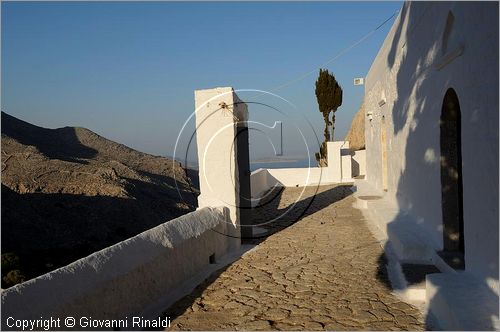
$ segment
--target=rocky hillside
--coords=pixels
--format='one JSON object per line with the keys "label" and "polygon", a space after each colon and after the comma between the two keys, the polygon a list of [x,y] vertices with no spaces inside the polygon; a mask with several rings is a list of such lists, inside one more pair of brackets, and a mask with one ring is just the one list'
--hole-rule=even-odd
{"label": "rocky hillside", "polygon": [[351,126],[346,136],[345,140],[348,140],[350,143],[350,150],[360,150],[365,148],[365,115],[364,102],[354,117],[352,121]]}
{"label": "rocky hillside", "polygon": [[[2,279],[2,286],[7,287],[20,281],[29,279],[64,265],[195,209],[197,190],[192,187],[184,169],[171,159],[145,154],[104,138],[85,128],[66,127],[57,129],[48,129],[35,126],[2,112],[1,117],[2,171],[1,175]],[[182,199],[176,189],[177,183]]]}

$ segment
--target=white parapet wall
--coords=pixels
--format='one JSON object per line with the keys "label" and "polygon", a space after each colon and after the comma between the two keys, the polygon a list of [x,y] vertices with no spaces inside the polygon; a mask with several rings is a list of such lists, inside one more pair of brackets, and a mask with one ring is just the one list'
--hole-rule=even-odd
{"label": "white parapet wall", "polygon": [[267,183],[270,188],[276,185],[286,187],[299,187],[315,185],[319,185],[333,183],[327,174],[327,168],[315,167],[309,168],[291,168],[271,169],[267,169],[268,176]]}
{"label": "white parapet wall", "polygon": [[[70,316],[75,318],[88,317],[95,319],[121,319],[128,317],[146,315],[157,305],[162,310],[183,295],[179,290],[186,287],[186,281],[210,267],[210,261],[217,260],[226,255],[228,248],[228,237],[223,235],[230,222],[228,208],[210,208],[206,207],[187,214],[146,231],[136,236],[90,255],[64,267],[2,291],[2,330],[13,329],[6,325],[8,316],[17,319],[64,318]],[[77,322],[76,329],[81,329]]]}
{"label": "white parapet wall", "polygon": [[258,169],[251,173],[251,186],[252,198],[257,200],[266,192],[270,189],[276,186],[285,187],[299,187],[351,182],[352,181],[351,160],[351,156],[349,152],[349,142],[345,141],[327,143],[328,155],[328,167],[290,168],[268,169]]}
{"label": "white parapet wall", "polygon": [[252,198],[257,198],[262,197],[262,195],[276,184],[271,177],[267,169],[260,168],[252,172],[250,177],[251,185],[251,190]]}

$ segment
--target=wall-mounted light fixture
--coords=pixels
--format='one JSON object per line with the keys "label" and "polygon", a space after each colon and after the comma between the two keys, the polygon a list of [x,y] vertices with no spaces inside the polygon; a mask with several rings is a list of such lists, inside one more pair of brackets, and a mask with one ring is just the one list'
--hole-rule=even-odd
{"label": "wall-mounted light fixture", "polygon": [[381,94],[381,95],[380,99],[378,103],[379,107],[381,107],[386,104],[386,100],[385,91],[383,90]]}
{"label": "wall-mounted light fixture", "polygon": [[364,78],[354,78],[354,85],[364,85]]}
{"label": "wall-mounted light fixture", "polygon": [[373,112],[371,111],[367,111],[367,112],[366,114],[369,120],[372,121],[373,117]]}

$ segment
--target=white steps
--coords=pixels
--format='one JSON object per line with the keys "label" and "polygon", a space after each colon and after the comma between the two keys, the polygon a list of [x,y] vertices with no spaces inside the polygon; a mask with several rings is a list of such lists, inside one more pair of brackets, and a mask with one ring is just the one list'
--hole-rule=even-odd
{"label": "white steps", "polygon": [[426,278],[427,300],[427,305],[429,313],[439,321],[440,328],[446,330],[497,330],[500,328],[498,312],[499,314],[499,308],[498,295],[491,290],[484,281],[467,272],[461,272],[457,273],[447,273],[429,274]]}
{"label": "white steps", "polygon": [[[432,327],[447,330],[500,330],[499,315],[499,296],[485,282],[468,272],[458,272],[449,266],[436,252],[436,245],[430,241],[431,236],[408,214],[400,210],[396,202],[384,196],[384,192],[377,191],[364,180],[356,180],[353,190],[356,201],[354,206],[362,211],[368,221],[368,225],[373,234],[384,246],[387,262],[388,273],[395,293],[403,299],[421,309],[427,316],[427,321]],[[402,265],[409,264],[419,264],[415,267],[430,265],[434,266],[442,273],[434,273],[420,272],[420,276],[425,275],[425,281],[410,283],[405,276]]]}

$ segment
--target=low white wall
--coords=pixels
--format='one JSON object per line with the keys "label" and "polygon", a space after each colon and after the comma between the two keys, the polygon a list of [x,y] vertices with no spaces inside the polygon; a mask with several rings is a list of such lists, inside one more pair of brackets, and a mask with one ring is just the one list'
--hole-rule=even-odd
{"label": "low white wall", "polygon": [[354,177],[362,175],[366,175],[366,150],[357,150],[359,151],[354,151],[352,157],[352,176]]}
{"label": "low white wall", "polygon": [[285,187],[299,187],[315,185],[324,185],[334,183],[338,183],[330,181],[326,174],[326,168],[314,167],[309,168],[292,168],[270,169],[259,169],[251,173],[251,188],[252,198],[257,200],[266,192],[274,186]]}
{"label": "low white wall", "polygon": [[266,169],[259,169],[253,172],[250,177],[252,198],[258,200],[263,194],[274,186],[291,187],[298,187],[339,183],[352,181],[351,164],[351,156],[349,150],[349,141],[339,141],[337,142],[327,142],[328,156],[328,167],[292,168]]}
{"label": "low white wall", "polygon": [[90,317],[97,319],[119,319],[136,315],[142,315],[157,303],[167,303],[174,294],[180,295],[177,288],[187,280],[209,266],[209,257],[214,253],[216,259],[226,255],[228,246],[228,237],[224,235],[229,218],[227,208],[210,208],[206,207],[169,221],[129,239],[95,253],[66,266],[3,291],[1,295],[2,301],[2,330],[9,329],[6,325],[6,319],[10,316],[16,319],[34,319],[54,317]]}
{"label": "low white wall", "polygon": [[329,177],[327,168],[315,167],[310,168],[293,168],[271,169],[267,169],[267,171],[270,176],[267,181],[268,185],[271,187],[277,184],[279,184],[285,187],[298,187],[314,185],[332,183]]}
{"label": "low white wall", "polygon": [[251,175],[250,179],[251,185],[251,194],[252,198],[256,198],[260,197],[269,189],[273,186],[268,183],[268,179],[270,179],[270,177],[269,172],[265,169],[260,168],[252,172]]}

